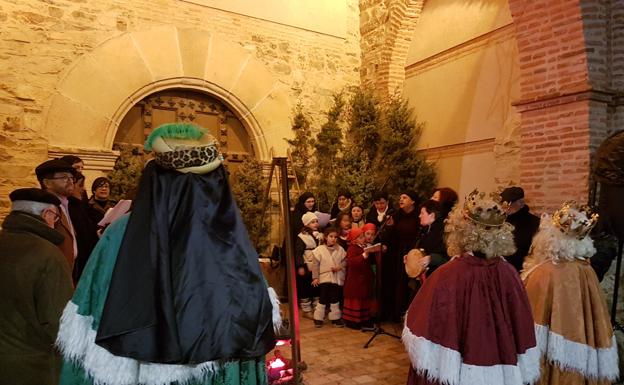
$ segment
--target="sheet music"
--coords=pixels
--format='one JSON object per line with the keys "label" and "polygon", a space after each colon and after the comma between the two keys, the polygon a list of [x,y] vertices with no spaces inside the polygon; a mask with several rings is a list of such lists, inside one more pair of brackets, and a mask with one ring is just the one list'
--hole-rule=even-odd
{"label": "sheet music", "polygon": [[98,224],[98,226],[104,227],[120,217],[124,214],[127,213],[131,206],[132,200],[120,200],[115,206],[107,211],[102,219]]}
{"label": "sheet music", "polygon": [[375,244],[364,248],[364,252],[368,253],[379,252],[382,250],[382,245],[381,243],[377,243]]}

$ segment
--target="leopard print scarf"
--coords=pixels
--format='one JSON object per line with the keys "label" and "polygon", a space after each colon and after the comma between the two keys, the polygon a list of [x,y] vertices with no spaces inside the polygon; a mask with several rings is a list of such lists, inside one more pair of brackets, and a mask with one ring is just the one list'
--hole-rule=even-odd
{"label": "leopard print scarf", "polygon": [[214,144],[204,146],[173,151],[163,152],[154,152],[156,163],[162,167],[170,169],[178,169],[192,167],[202,166],[222,157],[217,148]]}

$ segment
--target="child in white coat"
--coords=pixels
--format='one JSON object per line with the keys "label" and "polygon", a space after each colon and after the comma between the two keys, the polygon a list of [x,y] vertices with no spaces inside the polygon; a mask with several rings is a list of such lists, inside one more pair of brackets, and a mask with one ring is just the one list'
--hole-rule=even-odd
{"label": "child in white coat", "polygon": [[315,327],[322,327],[325,316],[326,308],[329,304],[330,309],[328,317],[335,327],[344,327],[339,303],[345,278],[346,258],[346,252],[337,242],[339,234],[339,230],[335,228],[327,228],[325,231],[325,243],[315,248],[313,252],[314,260],[312,267],[312,286],[319,287],[320,293],[320,300],[314,312],[314,319]]}

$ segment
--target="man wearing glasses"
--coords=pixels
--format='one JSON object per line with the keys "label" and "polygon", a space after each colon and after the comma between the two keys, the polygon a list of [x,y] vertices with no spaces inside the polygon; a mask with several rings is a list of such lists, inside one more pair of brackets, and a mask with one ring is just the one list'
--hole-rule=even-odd
{"label": "man wearing glasses", "polygon": [[54,345],[63,308],[71,297],[73,291],[71,277],[63,255],[57,246],[63,242],[63,238],[53,227],[58,222],[60,201],[52,194],[37,188],[24,188],[13,191],[9,196],[12,203],[11,211],[2,224],[0,232],[0,302],[0,384],[22,384],[55,385],[59,383],[60,359]]}
{"label": "man wearing glasses", "polygon": [[69,212],[68,203],[68,197],[70,197],[74,189],[75,175],[76,171],[70,164],[58,159],[54,159],[45,162],[36,167],[35,172],[42,189],[55,195],[61,201],[60,210],[60,218],[55,224],[54,228],[64,236],[64,240],[59,246],[68,263],[69,270],[73,271],[74,262],[78,252],[78,248],[76,239],[76,235]]}

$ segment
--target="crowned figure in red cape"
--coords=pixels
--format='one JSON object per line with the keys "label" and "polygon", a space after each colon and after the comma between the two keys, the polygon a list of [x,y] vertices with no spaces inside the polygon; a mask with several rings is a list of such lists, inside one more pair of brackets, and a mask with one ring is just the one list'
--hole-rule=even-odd
{"label": "crowned figure in red cape", "polygon": [[497,194],[487,195],[476,190],[467,197],[463,206],[457,205],[449,215],[445,227],[448,254],[454,256],[452,260],[437,269],[425,282],[411,304],[406,315],[402,340],[408,352],[411,363],[407,384],[482,385],[512,385],[533,384],[539,379],[540,371],[539,352],[537,348],[531,311],[526,292],[516,271],[503,257],[512,254],[515,250],[512,232],[513,226],[505,222],[506,207],[498,198]]}

